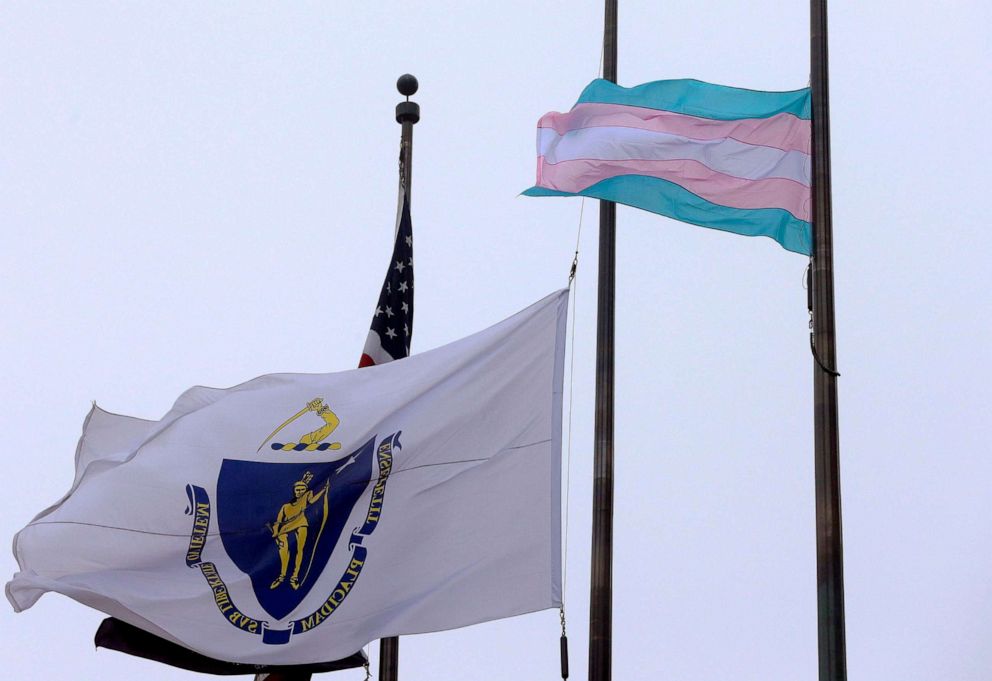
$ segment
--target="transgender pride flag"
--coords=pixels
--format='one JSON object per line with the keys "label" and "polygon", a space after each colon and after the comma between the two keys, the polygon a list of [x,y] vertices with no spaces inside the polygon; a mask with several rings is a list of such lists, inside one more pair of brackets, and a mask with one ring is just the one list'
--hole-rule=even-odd
{"label": "transgender pride flag", "polygon": [[811,222],[811,132],[809,88],[786,92],[765,92],[714,85],[694,80],[667,80],[626,88],[598,78],[587,86],[570,112],[546,114],[538,123],[537,185],[523,193],[529,196],[586,196],[626,204],[689,223],[750,236],[770,236],[788,250],[809,255],[812,250]]}

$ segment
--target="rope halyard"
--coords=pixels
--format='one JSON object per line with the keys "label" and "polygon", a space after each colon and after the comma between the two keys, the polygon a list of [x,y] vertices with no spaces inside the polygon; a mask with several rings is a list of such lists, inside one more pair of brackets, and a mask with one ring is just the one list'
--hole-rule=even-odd
{"label": "rope halyard", "polygon": [[572,421],[574,386],[574,345],[575,339],[576,295],[577,287],[575,283],[578,264],[585,198],[583,197],[580,206],[580,212],[577,230],[575,250],[568,277],[568,286],[571,292],[571,313],[569,339],[570,356],[569,361],[569,382],[568,389],[569,397],[567,427],[568,444],[566,449],[565,472],[565,486],[562,571],[562,604],[559,608],[561,630],[560,641],[560,666],[562,679],[567,681],[569,674],[568,647],[564,601],[567,584],[568,538],[570,495],[570,472],[572,441]]}
{"label": "rope halyard", "polygon": [[568,277],[568,286],[571,292],[570,299],[571,307],[569,339],[570,358],[569,379],[569,398],[567,432],[568,442],[566,450],[565,474],[564,527],[562,569],[562,596],[563,600],[567,581],[568,533],[569,522],[570,488],[570,469],[572,442],[572,413],[573,409],[575,321],[577,306],[577,288],[575,284],[580,248],[580,243],[584,212],[585,196],[580,202],[580,211],[578,223],[575,250]]}
{"label": "rope halyard", "polygon": [[835,377],[841,377],[840,373],[833,369],[828,368],[821,359],[816,349],[814,335],[813,304],[813,297],[811,279],[813,260],[811,255],[806,271],[805,286],[807,293],[807,298],[809,319],[808,324],[810,331],[810,350],[815,361],[821,370]]}
{"label": "rope halyard", "polygon": [[585,197],[582,197],[580,204],[580,212],[577,230],[576,243],[574,255],[571,265],[568,280],[569,288],[575,279],[578,263],[580,242],[584,211]]}
{"label": "rope halyard", "polygon": [[821,370],[835,377],[841,377],[840,373],[825,366],[818,354],[814,342],[814,335],[812,331],[810,333],[810,349],[815,361]]}
{"label": "rope halyard", "polygon": [[[572,309],[569,345],[570,352],[569,383],[568,388],[569,396],[567,430],[568,443],[566,448],[565,467],[563,548],[562,565],[562,599],[564,600],[567,584],[568,547],[568,541],[570,510],[570,475],[572,444],[573,435],[572,426],[574,375],[574,357],[576,297],[577,287],[572,286],[570,279],[570,286],[572,290]],[[573,278],[577,262],[577,254],[572,266]]]}

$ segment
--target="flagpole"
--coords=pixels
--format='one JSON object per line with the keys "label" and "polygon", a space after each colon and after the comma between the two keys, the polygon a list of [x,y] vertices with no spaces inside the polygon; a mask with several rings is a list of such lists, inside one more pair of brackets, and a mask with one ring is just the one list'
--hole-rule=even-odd
{"label": "flagpole", "polygon": [[846,660],[838,418],[831,208],[827,22],[827,0],[811,0],[810,22],[811,40],[811,70],[814,252],[811,263],[814,364],[814,446],[817,552],[819,681],[846,681]]}
{"label": "flagpole", "polygon": [[[417,79],[409,74],[405,74],[397,80],[397,90],[407,99],[396,106],[396,121],[401,124],[401,145],[399,167],[399,206],[397,217],[397,229],[399,228],[400,212],[405,197],[407,202],[411,200],[412,186],[412,151],[413,125],[420,120],[420,109],[418,104],[409,101],[409,97],[417,92],[419,85]],[[398,659],[399,637],[389,637],[380,640],[379,653],[379,681],[398,681]]]}
{"label": "flagpole", "polygon": [[[397,79],[397,90],[407,99],[396,106],[396,121],[401,124],[401,145],[399,163],[399,185],[396,230],[398,235],[400,225],[404,200],[409,201],[411,186],[412,154],[412,139],[413,125],[419,121],[420,113],[419,105],[409,101],[409,97],[416,93],[418,86],[418,80],[408,73]],[[380,639],[379,672],[379,681],[398,681],[398,637]],[[290,671],[267,674],[257,674],[254,681],[310,681],[312,674]],[[298,414],[279,427],[276,432],[298,416]],[[325,494],[325,505],[328,498]],[[365,366],[363,361],[359,366]]]}
{"label": "flagpole", "polygon": [[[589,649],[588,681],[610,681],[612,668],[612,567],[614,468],[613,438],[614,430],[614,360],[616,203],[601,199],[598,284],[596,382],[595,409],[593,514],[590,591]],[[617,0],[605,0],[603,55],[603,78],[615,83],[617,79]]]}
{"label": "flagpole", "polygon": [[396,106],[396,121],[401,124],[401,146],[399,175],[400,187],[400,204],[402,204],[403,196],[410,200],[412,189],[412,149],[413,127],[420,119],[420,108],[417,103],[409,101],[409,97],[416,93],[419,87],[417,79],[412,74],[405,74],[397,80],[397,90],[407,99]]}

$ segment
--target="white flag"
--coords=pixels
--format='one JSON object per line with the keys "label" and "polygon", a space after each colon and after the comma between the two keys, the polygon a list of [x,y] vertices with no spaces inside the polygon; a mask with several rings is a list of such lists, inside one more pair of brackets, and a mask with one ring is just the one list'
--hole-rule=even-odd
{"label": "white flag", "polygon": [[388,364],[333,374],[272,374],[226,389],[195,387],[184,393],[160,422],[113,415],[94,406],[86,420],[76,456],[76,475],[70,493],[27,525],[13,540],[20,569],[5,590],[15,610],[30,608],[45,591],[55,591],[212,658],[256,664],[300,664],[346,657],[376,638],[444,630],[561,605],[560,478],[561,406],[567,291],[560,291],[486,330],[443,347]]}

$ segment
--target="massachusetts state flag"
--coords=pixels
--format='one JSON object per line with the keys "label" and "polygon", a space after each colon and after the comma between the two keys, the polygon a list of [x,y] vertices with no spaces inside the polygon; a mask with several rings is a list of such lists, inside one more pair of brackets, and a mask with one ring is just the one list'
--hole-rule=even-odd
{"label": "massachusetts state flag", "polygon": [[412,225],[408,198],[404,193],[399,223],[397,227],[393,252],[373,317],[372,323],[360,361],[359,367],[381,364],[409,356],[413,322],[414,289]]}
{"label": "massachusetts state flag", "polygon": [[346,658],[376,638],[448,629],[558,606],[561,601],[560,472],[562,384],[567,294],[563,289],[484,331],[399,362],[331,374],[270,374],[227,388],[191,387],[160,420],[131,419],[94,406],[86,418],[75,458],[75,479],[64,497],[36,516],[13,540],[19,570],[5,588],[15,611],[29,609],[45,592],[55,591],[213,660],[263,665],[299,665]]}

